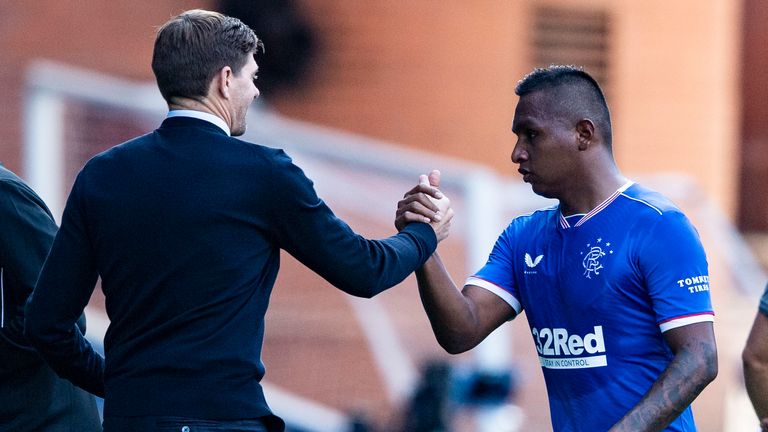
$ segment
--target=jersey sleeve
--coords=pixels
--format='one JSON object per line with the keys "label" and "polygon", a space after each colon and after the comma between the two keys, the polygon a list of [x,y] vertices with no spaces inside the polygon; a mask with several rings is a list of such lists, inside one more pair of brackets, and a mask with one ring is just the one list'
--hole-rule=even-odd
{"label": "jersey sleeve", "polygon": [[640,267],[643,273],[656,317],[657,322],[662,332],[675,328],[699,322],[714,321],[714,313],[711,303],[708,267],[705,252],[695,229],[685,216],[679,212],[666,212],[661,216],[647,236],[640,251],[639,258]]}
{"label": "jersey sleeve", "polygon": [[465,285],[474,285],[485,289],[495,294],[500,297],[512,307],[517,315],[521,313],[523,308],[520,302],[517,287],[514,282],[513,237],[511,233],[513,227],[511,224],[498,238],[486,263],[478,272],[471,276],[466,280]]}

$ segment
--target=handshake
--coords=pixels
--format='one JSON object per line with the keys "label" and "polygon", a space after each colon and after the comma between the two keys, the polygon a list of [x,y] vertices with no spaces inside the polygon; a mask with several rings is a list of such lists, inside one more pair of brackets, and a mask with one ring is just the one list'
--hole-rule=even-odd
{"label": "handshake", "polygon": [[420,222],[427,223],[434,229],[438,242],[448,237],[451,221],[454,215],[449,198],[444,195],[439,189],[440,177],[440,171],[434,170],[428,175],[420,175],[418,184],[406,193],[403,199],[399,201],[395,217],[395,226],[399,232],[411,222]]}

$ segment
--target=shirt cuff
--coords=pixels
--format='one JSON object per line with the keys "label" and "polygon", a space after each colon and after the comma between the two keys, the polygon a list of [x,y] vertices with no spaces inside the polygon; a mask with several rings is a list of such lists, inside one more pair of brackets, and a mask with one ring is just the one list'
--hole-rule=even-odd
{"label": "shirt cuff", "polygon": [[423,240],[424,252],[423,263],[433,254],[436,249],[438,244],[436,234],[433,228],[425,223],[415,222],[407,225],[401,232],[405,232],[410,234],[419,239]]}
{"label": "shirt cuff", "polygon": [[480,287],[493,293],[500,297],[512,307],[517,315],[521,313],[523,308],[521,304],[511,293],[499,286],[493,283],[475,276],[471,276],[466,280],[465,285],[472,285]]}
{"label": "shirt cuff", "polygon": [[672,329],[700,322],[714,322],[714,314],[711,312],[704,312],[702,313],[694,314],[677,317],[669,319],[660,323],[659,326],[662,333]]}

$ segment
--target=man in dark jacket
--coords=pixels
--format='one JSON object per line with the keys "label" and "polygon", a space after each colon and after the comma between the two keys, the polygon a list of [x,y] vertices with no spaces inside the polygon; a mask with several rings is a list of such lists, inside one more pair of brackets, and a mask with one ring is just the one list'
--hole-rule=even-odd
{"label": "man in dark jacket", "polygon": [[[72,432],[101,430],[99,416],[94,397],[66,380],[59,378],[31,346],[23,335],[24,305],[28,297],[32,292],[41,268],[55,236],[57,228],[49,210],[40,198],[14,173],[0,166],[0,431],[31,431],[36,430]],[[85,331],[85,317],[81,315],[81,332]]]}
{"label": "man in dark jacket", "polygon": [[[435,220],[428,223],[412,223],[385,240],[368,240],[354,233],[316,194],[312,183],[284,152],[233,138],[244,133],[247,109],[259,93],[255,83],[258,68],[254,56],[260,44],[252,30],[238,20],[213,12],[192,10],[173,18],[158,30],[152,64],[160,91],[171,110],[159,129],[115,147],[91,159],[78,175],[65,207],[62,224],[27,310],[26,332],[56,371],[94,394],[105,395],[104,426],[105,431],[197,430],[282,431],[282,421],[271,413],[259,383],[265,372],[261,359],[265,314],[279,266],[280,249],[285,250],[338,288],[355,296],[370,297],[397,284],[427,260],[447,231],[452,212],[446,197],[427,204],[421,216],[413,212],[409,221]],[[93,292],[96,276],[101,276],[110,325],[105,338],[105,362],[72,326]]]}

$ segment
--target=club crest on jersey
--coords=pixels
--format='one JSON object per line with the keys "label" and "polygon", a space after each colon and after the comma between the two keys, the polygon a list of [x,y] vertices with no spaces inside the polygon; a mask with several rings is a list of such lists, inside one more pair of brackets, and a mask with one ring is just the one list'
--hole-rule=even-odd
{"label": "club crest on jersey", "polygon": [[525,253],[524,259],[526,267],[523,274],[534,274],[538,273],[533,269],[541,262],[543,258],[543,254],[538,256],[534,259],[529,253]]}
{"label": "club crest on jersey", "polygon": [[603,263],[605,255],[613,254],[610,242],[604,242],[602,238],[598,238],[593,244],[589,242],[586,246],[586,251],[580,253],[583,256],[582,263],[584,270],[583,275],[587,278],[591,279],[593,275],[598,276],[604,267]]}

